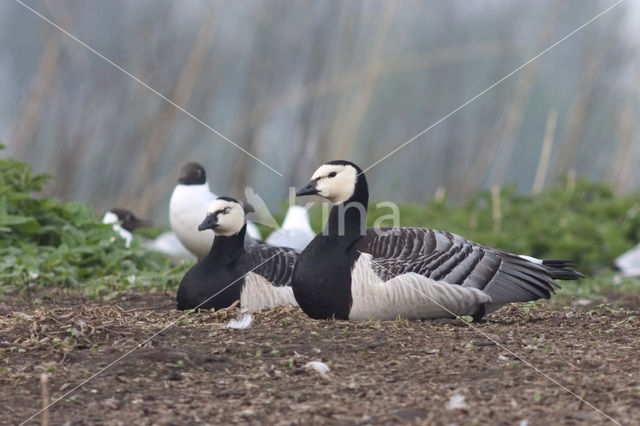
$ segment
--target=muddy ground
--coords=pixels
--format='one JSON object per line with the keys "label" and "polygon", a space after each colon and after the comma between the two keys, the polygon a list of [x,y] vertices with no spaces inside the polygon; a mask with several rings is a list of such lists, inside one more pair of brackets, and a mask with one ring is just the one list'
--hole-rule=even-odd
{"label": "muddy ground", "polygon": [[[312,321],[296,308],[282,307],[253,314],[253,321],[247,329],[224,328],[230,320],[244,316],[236,307],[215,313],[183,314],[173,310],[173,294],[147,293],[96,304],[73,294],[44,298],[36,308],[21,296],[7,296],[0,303],[0,424],[17,424],[28,419],[43,407],[43,390],[51,400],[65,396],[45,413],[51,424],[254,424],[531,424],[614,424],[607,416],[625,425],[640,422],[640,314],[634,309],[612,309],[605,307],[551,309],[547,306],[512,305],[488,317],[485,322],[470,324],[461,320],[368,322]],[[310,361],[323,361],[331,369],[325,376],[305,366]],[[120,360],[70,394],[64,394],[116,360]],[[41,424],[43,412],[30,420],[30,424]],[[49,383],[40,383],[44,373]]]}

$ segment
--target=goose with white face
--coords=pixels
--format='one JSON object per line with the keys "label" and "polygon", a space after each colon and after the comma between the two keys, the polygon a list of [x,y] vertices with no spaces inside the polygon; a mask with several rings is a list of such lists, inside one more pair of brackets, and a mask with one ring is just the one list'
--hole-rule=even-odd
{"label": "goose with white face", "polygon": [[366,212],[369,196],[365,174],[356,164],[342,160],[328,162],[317,169],[310,182],[298,191],[297,195],[320,195],[339,205],[333,206],[323,233],[315,237],[297,258],[292,279],[294,297],[304,312],[314,319],[389,320],[396,318],[438,318],[466,315],[479,319],[509,303],[530,301],[550,297],[558,286],[555,279],[572,280],[578,279],[583,276],[572,268],[572,261],[551,259],[545,260],[520,256],[478,244],[448,232],[424,228],[385,227],[384,232],[374,229],[365,230],[366,216],[344,207],[352,203]]}
{"label": "goose with white face", "polygon": [[249,205],[244,206],[237,201],[226,197],[220,197],[210,203],[206,217],[202,223],[198,226],[198,231],[203,231],[209,229],[213,230],[216,235],[230,236],[237,234],[242,229],[245,224],[245,214],[253,211]]}
{"label": "goose with white face", "polygon": [[334,164],[328,163],[319,167],[313,174],[310,182],[296,192],[296,196],[313,195],[318,195],[329,200],[335,204],[343,203],[352,197],[355,191],[358,178],[358,171],[352,166],[348,164]]}

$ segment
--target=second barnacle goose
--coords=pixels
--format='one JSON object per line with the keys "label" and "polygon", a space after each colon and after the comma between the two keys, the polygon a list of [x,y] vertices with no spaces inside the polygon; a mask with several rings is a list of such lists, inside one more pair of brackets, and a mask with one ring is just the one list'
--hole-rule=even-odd
{"label": "second barnacle goose", "polygon": [[298,196],[317,194],[329,200],[334,204],[324,231],[316,236],[300,255],[294,269],[292,283],[294,294],[299,305],[310,317],[320,319],[329,318],[357,320],[407,318],[440,318],[455,315],[471,315],[477,319],[511,302],[521,302],[550,297],[557,285],[555,279],[573,280],[583,276],[579,273],[568,268],[572,266],[571,261],[543,260],[520,256],[479,244],[447,232],[423,228],[404,228],[392,227],[366,230],[366,212],[369,195],[366,177],[358,166],[348,161],[331,161],[318,168],[307,185],[297,191]]}
{"label": "second barnacle goose", "polygon": [[181,282],[177,294],[177,308],[181,310],[198,308],[207,309],[219,309],[227,307],[239,299],[241,307],[251,310],[256,310],[281,304],[296,304],[290,284],[292,269],[298,254],[296,250],[284,247],[278,247],[262,243],[254,243],[246,250],[244,241],[246,230],[245,214],[251,210],[248,205],[244,205],[234,199],[226,197],[220,197],[210,203],[206,218],[198,227],[199,231],[213,230],[216,235],[208,254],[201,259],[186,273]]}

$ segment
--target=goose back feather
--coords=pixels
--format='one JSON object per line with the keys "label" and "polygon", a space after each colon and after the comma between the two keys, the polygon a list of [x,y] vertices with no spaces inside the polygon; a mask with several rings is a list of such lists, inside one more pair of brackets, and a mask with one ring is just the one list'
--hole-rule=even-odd
{"label": "goose back feather", "polygon": [[243,269],[250,270],[264,278],[276,286],[290,286],[293,268],[299,253],[297,250],[287,247],[279,247],[263,243],[257,243],[250,246],[247,250],[247,254],[240,259]]}

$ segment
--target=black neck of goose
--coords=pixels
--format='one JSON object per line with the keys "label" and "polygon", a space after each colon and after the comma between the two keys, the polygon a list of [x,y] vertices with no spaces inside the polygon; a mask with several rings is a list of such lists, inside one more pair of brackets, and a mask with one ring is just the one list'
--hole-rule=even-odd
{"label": "black neck of goose", "polygon": [[343,236],[351,239],[363,236],[366,231],[366,219],[369,195],[367,182],[363,173],[359,173],[355,188],[354,193],[349,199],[342,203],[333,206],[331,211],[329,217],[324,233],[330,236]]}
{"label": "black neck of goose", "polygon": [[238,259],[241,255],[245,253],[244,244],[246,229],[246,223],[239,232],[230,236],[216,235],[213,241],[212,247],[208,256],[215,257],[216,260],[223,262],[234,261]]}

